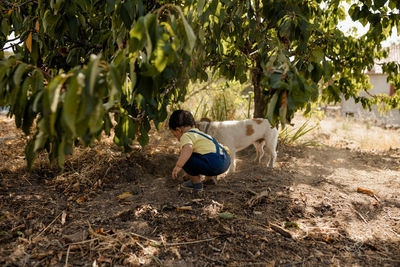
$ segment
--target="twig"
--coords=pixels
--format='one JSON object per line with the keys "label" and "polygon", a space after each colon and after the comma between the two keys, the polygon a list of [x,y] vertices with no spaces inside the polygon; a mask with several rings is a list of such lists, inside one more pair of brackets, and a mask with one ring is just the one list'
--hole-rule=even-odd
{"label": "twig", "polygon": [[224,245],[220,254],[221,256],[223,254],[226,246],[226,242],[225,240]]}
{"label": "twig", "polygon": [[[156,261],[159,266],[162,266],[163,265],[160,259],[154,255],[150,253],[151,257]],[[140,247],[146,252],[147,250],[143,245],[136,241],[135,243]]]}
{"label": "twig", "polygon": [[198,240],[185,242],[169,243],[163,243],[162,241],[158,241],[144,236],[139,234],[133,233],[132,232],[128,234],[138,237],[154,243],[153,245],[156,246],[163,247],[180,246],[185,245],[194,244],[211,241],[217,238],[212,238],[202,240]]}
{"label": "twig", "polygon": [[95,238],[87,240],[86,240],[73,243],[69,243],[68,245],[70,246],[71,245],[77,245],[87,243],[89,242],[98,240],[100,238]]}
{"label": "twig", "polygon": [[216,262],[220,265],[224,266],[225,264],[226,263],[222,261],[211,257],[209,257],[202,253],[203,254],[200,254],[201,257],[205,257],[204,258],[214,262]]}
{"label": "twig", "polygon": [[38,2],[34,0],[29,0],[27,1],[22,3],[18,5],[15,5],[14,8],[18,8],[22,6],[31,2],[33,2],[37,4]]}
{"label": "twig", "polygon": [[246,202],[246,205],[250,206],[248,207],[252,207],[256,204],[263,198],[268,198],[268,190],[266,189],[259,193],[256,193],[256,196],[253,197]]}
{"label": "twig", "polygon": [[395,231],[391,228],[389,228],[389,230],[399,237],[400,237],[400,234]]}
{"label": "twig", "polygon": [[43,229],[36,237],[32,238],[35,239],[37,238],[49,228],[62,214],[64,212],[62,212],[57,216],[56,217],[45,229]]}
{"label": "twig", "polygon": [[20,41],[20,42],[12,44],[10,44],[10,46],[0,49],[0,51],[4,51],[18,45],[24,42],[25,41]]}
{"label": "twig", "polygon": [[364,222],[366,224],[368,224],[367,220],[363,217],[361,213],[360,213],[356,210],[354,210],[360,217]]}
{"label": "twig", "polygon": [[292,237],[291,233],[285,230],[279,226],[271,223],[270,226],[271,229],[277,232],[285,237],[289,238],[293,238]]}
{"label": "twig", "polygon": [[211,241],[217,238],[208,238],[210,239],[198,240],[186,242],[171,243],[167,243],[162,246],[168,247],[173,246],[179,246],[184,245],[195,244],[205,242]]}
{"label": "twig", "polygon": [[162,241],[159,241],[146,237],[142,235],[131,232],[132,233],[128,233],[128,235],[130,234],[132,235],[146,240],[149,241],[156,243],[160,243]]}
{"label": "twig", "polygon": [[380,202],[380,200],[374,193],[373,197],[379,202]]}
{"label": "twig", "polygon": [[30,184],[28,185],[32,185],[28,179],[24,176],[22,177]]}
{"label": "twig", "polygon": [[70,250],[70,244],[68,247],[66,256],[65,267],[68,267],[68,261]]}
{"label": "twig", "polygon": [[12,39],[8,39],[5,43],[7,43],[15,41],[21,38],[20,37],[19,35],[18,37],[16,37]]}

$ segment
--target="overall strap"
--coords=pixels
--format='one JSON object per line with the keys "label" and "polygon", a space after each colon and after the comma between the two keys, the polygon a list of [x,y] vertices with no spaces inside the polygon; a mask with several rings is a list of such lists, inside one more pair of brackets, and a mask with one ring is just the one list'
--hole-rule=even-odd
{"label": "overall strap", "polygon": [[194,130],[190,130],[187,132],[191,132],[196,133],[203,136],[204,137],[212,141],[214,141],[214,138],[200,132]]}
{"label": "overall strap", "polygon": [[191,132],[196,133],[210,140],[214,143],[216,147],[217,153],[220,154],[220,150],[218,149],[223,148],[221,149],[225,150],[217,141],[214,137],[211,137],[200,132],[194,130],[190,130],[187,132]]}

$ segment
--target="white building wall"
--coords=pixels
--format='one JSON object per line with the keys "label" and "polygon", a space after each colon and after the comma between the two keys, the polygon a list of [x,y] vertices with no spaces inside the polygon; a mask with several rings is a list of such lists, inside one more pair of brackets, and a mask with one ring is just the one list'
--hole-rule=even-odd
{"label": "white building wall", "polygon": [[[390,110],[387,114],[384,112],[381,114],[376,106],[373,106],[371,112],[368,110],[364,110],[361,103],[357,103],[352,99],[346,100],[342,97],[341,109],[342,107],[342,116],[353,116],[358,119],[375,121],[379,124],[399,126],[400,124],[400,114],[399,110]],[[387,75],[377,74],[370,74],[370,81],[373,87],[368,91],[372,94],[380,94],[384,93],[390,95],[390,84],[386,80]],[[363,96],[368,96],[364,91],[360,94]]]}

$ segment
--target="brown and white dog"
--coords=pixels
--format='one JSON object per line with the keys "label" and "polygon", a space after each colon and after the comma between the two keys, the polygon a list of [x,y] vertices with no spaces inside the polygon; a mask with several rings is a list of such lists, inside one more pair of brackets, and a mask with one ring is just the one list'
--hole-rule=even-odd
{"label": "brown and white dog", "polygon": [[228,175],[236,170],[236,165],[235,160],[237,152],[244,149],[253,144],[256,150],[256,154],[255,161],[261,162],[261,160],[264,155],[264,146],[265,146],[268,158],[269,167],[273,168],[277,156],[276,149],[278,137],[278,130],[270,125],[269,121],[265,119],[249,119],[238,121],[230,121],[212,122],[208,119],[204,119],[196,122],[196,127],[200,130],[216,138],[221,144],[225,145],[229,148],[231,156],[231,165],[228,171]]}

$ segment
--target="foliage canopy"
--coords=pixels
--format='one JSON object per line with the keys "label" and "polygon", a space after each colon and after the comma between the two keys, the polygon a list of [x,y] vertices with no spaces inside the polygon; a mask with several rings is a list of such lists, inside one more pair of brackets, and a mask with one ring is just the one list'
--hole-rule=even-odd
{"label": "foliage canopy", "polygon": [[[0,51],[0,107],[10,107],[9,115],[15,116],[16,125],[31,137],[26,148],[27,161],[30,168],[38,151],[47,150],[51,161],[56,160],[62,168],[65,154],[70,154],[78,141],[86,145],[115,129],[115,143],[128,149],[135,138],[143,145],[147,144],[151,121],[158,127],[167,117],[168,105],[184,100],[188,80],[207,80],[206,68],[210,67],[227,78],[244,82],[251,79],[255,94],[255,116],[268,118],[273,125],[289,123],[298,109],[310,110],[310,103],[319,99],[328,102],[340,102],[340,97],[353,98],[367,108],[373,103],[382,102],[393,108],[399,108],[399,95],[390,96],[360,97],[359,91],[368,87],[368,79],[364,74],[366,70],[371,69],[375,61],[387,55],[387,51],[381,49],[381,41],[389,37],[394,28],[400,29],[398,12],[400,4],[394,0],[355,1],[349,11],[352,18],[370,26],[369,31],[359,38],[347,36],[337,29],[338,22],[346,16],[341,1],[249,0],[148,1],[134,0],[18,0],[12,1],[2,0],[0,6],[1,21],[0,50],[12,47],[15,55],[6,58]],[[396,88],[400,88],[399,65],[393,62],[384,65],[383,69]],[[21,43],[11,46],[9,37],[12,32]]]}

